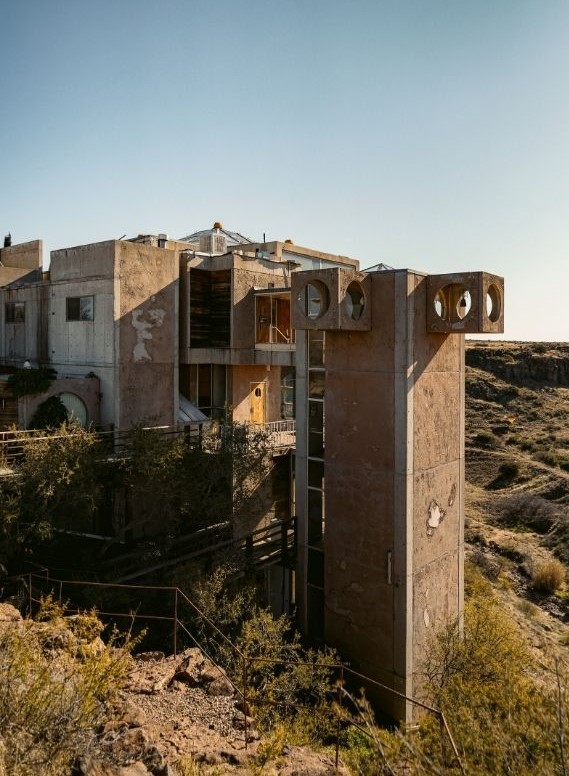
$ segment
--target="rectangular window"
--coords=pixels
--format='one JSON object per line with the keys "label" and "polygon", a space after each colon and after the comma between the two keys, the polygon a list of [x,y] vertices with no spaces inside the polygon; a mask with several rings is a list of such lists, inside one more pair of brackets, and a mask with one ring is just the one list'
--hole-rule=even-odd
{"label": "rectangular window", "polygon": [[25,302],[7,302],[5,305],[5,323],[23,323],[25,320]]}
{"label": "rectangular window", "polygon": [[67,297],[66,302],[66,321],[94,321],[94,296],[82,296],[80,297]]}

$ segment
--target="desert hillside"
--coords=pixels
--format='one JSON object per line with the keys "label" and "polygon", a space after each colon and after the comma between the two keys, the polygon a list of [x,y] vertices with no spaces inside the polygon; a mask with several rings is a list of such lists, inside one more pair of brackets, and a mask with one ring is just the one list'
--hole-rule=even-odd
{"label": "desert hillside", "polygon": [[472,342],[467,343],[466,410],[466,527],[467,555],[494,584],[522,625],[527,627],[537,650],[553,644],[565,650],[569,639],[568,617],[569,611],[565,577],[569,552],[569,345],[554,343]]}

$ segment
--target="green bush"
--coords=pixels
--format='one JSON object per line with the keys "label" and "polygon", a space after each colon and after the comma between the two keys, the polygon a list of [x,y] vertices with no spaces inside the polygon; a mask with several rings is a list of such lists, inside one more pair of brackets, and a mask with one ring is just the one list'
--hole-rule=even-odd
{"label": "green bush", "polygon": [[29,429],[55,429],[68,421],[68,415],[66,407],[58,396],[52,396],[40,404],[33,416],[29,425]]}
{"label": "green bush", "polygon": [[498,474],[501,478],[509,480],[513,479],[519,475],[520,470],[519,463],[508,461],[501,464],[498,471]]}
{"label": "green bush", "polygon": [[500,444],[499,440],[496,438],[494,434],[488,431],[482,431],[477,433],[474,439],[475,443],[484,446],[488,446]]}
{"label": "green bush", "polygon": [[[425,701],[443,711],[457,747],[465,773],[471,776],[547,776],[566,773],[563,744],[568,722],[566,695],[566,668],[558,661],[552,660],[549,686],[533,679],[537,666],[516,624],[507,610],[502,608],[489,583],[471,566],[467,564],[465,580],[468,596],[463,619],[453,621],[433,635],[427,649],[424,667]],[[343,756],[355,773],[365,776],[407,773],[414,776],[455,775],[461,772],[437,716],[432,714],[423,716],[416,732],[380,730],[376,725],[368,705],[361,704],[360,726],[368,736],[350,732],[345,737],[350,750]],[[540,663],[547,661],[542,653]]]}
{"label": "green bush", "polygon": [[[285,615],[276,617],[258,605],[256,590],[242,582],[236,589],[231,582],[236,568],[224,563],[194,586],[191,596],[196,605],[236,646],[241,654],[246,655],[247,671],[247,700],[254,708],[255,720],[266,729],[271,728],[277,721],[286,719],[288,724],[295,727],[297,739],[302,729],[305,743],[324,740],[335,731],[336,717],[332,707],[335,696],[334,676],[330,667],[338,662],[335,652],[329,649],[316,651],[304,649],[299,634],[292,627],[290,618]],[[212,632],[206,621],[198,619],[194,626],[199,629],[201,643],[206,645],[208,653],[226,670],[240,688],[243,683],[243,660],[225,641]]]}

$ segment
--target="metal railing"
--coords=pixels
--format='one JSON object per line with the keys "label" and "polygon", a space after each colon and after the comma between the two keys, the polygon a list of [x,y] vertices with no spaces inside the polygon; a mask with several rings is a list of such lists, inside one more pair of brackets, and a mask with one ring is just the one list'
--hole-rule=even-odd
{"label": "metal railing", "polygon": [[296,443],[296,420],[280,420],[261,424],[252,424],[253,428],[258,428],[267,434],[269,445],[270,448],[295,447]]}
{"label": "metal railing", "polygon": [[244,559],[245,565],[266,566],[278,563],[290,568],[295,565],[297,540],[296,533],[296,516],[282,520],[276,520],[243,536],[233,536],[233,524],[226,522],[188,534],[176,537],[171,554],[158,558],[152,554],[156,548],[150,548],[151,557],[145,557],[144,552],[139,549],[114,557],[104,564],[104,571],[110,574],[109,569],[117,568],[117,575],[112,575],[118,583],[128,582],[191,560],[226,550],[232,550]]}
{"label": "metal railing", "polygon": [[[48,441],[68,438],[68,435],[50,434],[33,430],[14,430],[0,431],[0,472],[16,464],[23,457],[25,446],[31,444],[39,444]],[[227,428],[232,430],[236,427],[228,426],[211,421],[184,424],[183,428],[179,426],[160,426],[146,427],[140,430],[172,437],[186,437],[197,440],[209,437],[213,440],[227,439]],[[262,424],[237,424],[237,427],[259,430],[265,434],[265,442],[268,449],[294,447],[296,442],[296,424],[294,420],[281,420]],[[132,444],[133,431],[100,430],[93,432],[99,442],[103,443],[107,452],[127,453]]]}
{"label": "metal railing", "polygon": [[[118,591],[114,597],[126,591],[134,591],[136,604],[130,607],[128,612],[109,611],[97,606],[97,617],[108,620],[125,619],[133,623],[138,620],[157,623],[168,623],[171,630],[173,656],[178,654],[184,638],[199,648],[206,657],[223,672],[242,702],[245,749],[250,741],[248,733],[250,705],[290,708],[290,702],[269,699],[265,693],[254,692],[254,669],[256,664],[270,665],[274,667],[297,666],[323,670],[336,680],[328,683],[327,695],[315,697],[312,704],[295,704],[294,709],[307,708],[316,713],[320,702],[325,704],[328,711],[336,716],[335,753],[335,766],[339,765],[342,729],[346,726],[354,726],[373,740],[373,734],[365,724],[358,707],[348,689],[348,685],[360,687],[362,694],[365,690],[385,693],[434,715],[439,720],[441,733],[441,751],[448,765],[455,764],[464,776],[466,772],[444,713],[440,710],[356,671],[343,664],[266,658],[246,654],[225,635],[218,626],[200,610],[184,591],[177,587],[138,585],[55,579],[50,576],[48,568],[41,573],[30,572],[17,578],[27,582],[27,596],[30,616],[39,607],[47,594],[57,599],[66,614],[77,614],[93,605],[82,608],[71,607],[67,598],[69,588],[76,589],[80,586],[91,589]],[[203,629],[204,625],[223,645],[232,657],[232,665],[240,668],[232,678],[218,662],[204,642]],[[163,594],[169,602],[171,614],[158,614],[142,610],[141,596],[144,591]],[[447,753],[445,741],[450,745],[452,754]],[[164,611],[163,603],[160,611]]]}

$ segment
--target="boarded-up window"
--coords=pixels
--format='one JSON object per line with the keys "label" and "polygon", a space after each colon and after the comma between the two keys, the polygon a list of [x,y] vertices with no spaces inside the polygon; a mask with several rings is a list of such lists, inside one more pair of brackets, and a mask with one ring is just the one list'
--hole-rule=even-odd
{"label": "boarded-up window", "polygon": [[5,305],[5,319],[6,323],[23,323],[25,320],[25,302],[7,302]]}

